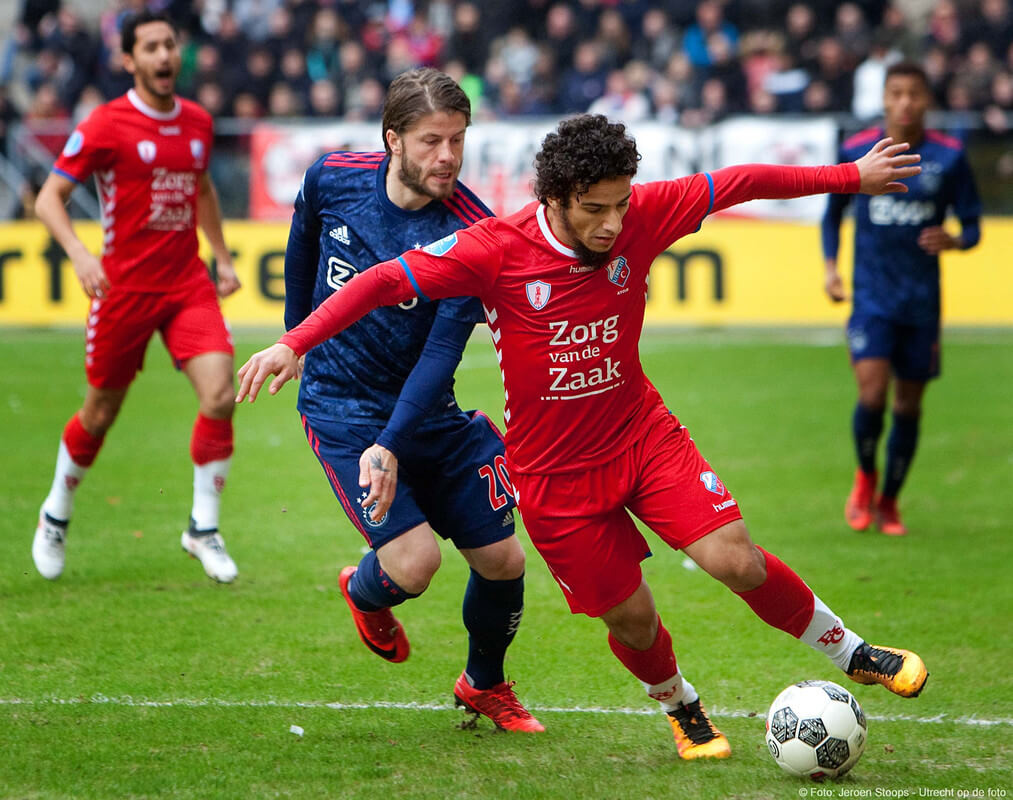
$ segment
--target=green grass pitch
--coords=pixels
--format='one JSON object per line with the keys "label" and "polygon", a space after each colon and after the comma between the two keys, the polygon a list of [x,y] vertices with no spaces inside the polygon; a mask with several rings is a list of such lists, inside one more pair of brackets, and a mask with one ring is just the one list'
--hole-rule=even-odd
{"label": "green grass pitch", "polygon": [[[60,430],[84,394],[81,333],[0,331],[0,355],[6,371],[0,409],[0,798],[378,798],[751,798],[928,796],[944,788],[964,797],[1003,797],[1013,793],[1013,681],[1011,677],[1013,454],[1013,332],[946,332],[943,377],[928,390],[920,449],[901,503],[911,534],[901,540],[847,530],[841,512],[853,468],[849,429],[854,390],[839,332],[650,330],[641,344],[646,371],[739,501],[754,539],[794,566],[824,600],[869,641],[916,649],[933,674],[921,698],[906,700],[846,681],[824,658],[755,619],[743,602],[659,543],[644,568],[686,674],[733,745],[729,762],[681,763],[664,718],[609,652],[601,622],[573,616],[529,542],[525,617],[506,664],[520,697],[548,727],[545,735],[496,734],[488,720],[464,730],[451,693],[466,652],[460,607],[467,567],[450,547],[427,595],[398,609],[414,651],[403,665],[383,663],[359,643],[335,583],[339,568],[360,558],[362,542],[342,514],[300,431],[293,386],[238,411],[236,456],[223,508],[223,532],[241,571],[234,586],[215,586],[178,547],[191,502],[188,442],[196,403],[156,342],[101,455],[79,492],[63,578],[53,584],[36,575],[29,552],[37,511],[50,483]],[[809,678],[836,680],[852,688],[871,720],[867,752],[845,780],[815,789],[780,772],[764,749],[763,716],[770,701],[786,684]],[[484,336],[471,343],[457,378],[461,403],[500,418],[503,391],[491,348]],[[239,334],[237,363],[274,339],[272,333]]]}

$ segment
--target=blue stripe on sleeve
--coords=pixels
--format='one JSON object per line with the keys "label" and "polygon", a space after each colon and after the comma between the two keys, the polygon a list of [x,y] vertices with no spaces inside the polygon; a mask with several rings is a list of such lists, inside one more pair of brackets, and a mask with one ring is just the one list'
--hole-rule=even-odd
{"label": "blue stripe on sleeve", "polygon": [[51,171],[55,173],[70,180],[76,184],[80,184],[82,182],[74,176],[60,169],[54,167]]}
{"label": "blue stripe on sleeve", "polygon": [[402,266],[411,284],[415,290],[421,302],[429,302],[429,298],[422,292],[408,264],[402,255],[397,260]]}
{"label": "blue stripe on sleeve", "polygon": [[707,210],[701,219],[701,220],[694,232],[699,231],[702,226],[703,222],[711,212],[714,206],[715,193],[714,182],[710,173],[704,173],[704,175],[707,180],[709,188],[709,202]]}

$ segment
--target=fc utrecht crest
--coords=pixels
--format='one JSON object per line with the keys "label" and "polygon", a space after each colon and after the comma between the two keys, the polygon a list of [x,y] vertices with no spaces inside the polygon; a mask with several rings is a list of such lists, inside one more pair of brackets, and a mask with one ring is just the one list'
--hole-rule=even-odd
{"label": "fc utrecht crest", "polygon": [[610,262],[606,268],[606,272],[610,281],[620,287],[624,287],[630,274],[631,270],[625,257],[620,256]]}
{"label": "fc utrecht crest", "polygon": [[150,163],[155,159],[156,153],[156,147],[155,143],[149,140],[143,140],[137,143],[137,150],[140,157],[145,163]]}
{"label": "fc utrecht crest", "polygon": [[526,284],[526,294],[530,304],[536,310],[541,310],[548,302],[551,291],[551,285],[542,281],[534,281]]}
{"label": "fc utrecht crest", "polygon": [[718,495],[724,495],[725,491],[725,487],[716,474],[711,471],[705,471],[699,475],[701,481],[707,490]]}
{"label": "fc utrecht crest", "polygon": [[190,147],[191,153],[195,161],[200,161],[204,154],[204,143],[198,139],[190,139]]}

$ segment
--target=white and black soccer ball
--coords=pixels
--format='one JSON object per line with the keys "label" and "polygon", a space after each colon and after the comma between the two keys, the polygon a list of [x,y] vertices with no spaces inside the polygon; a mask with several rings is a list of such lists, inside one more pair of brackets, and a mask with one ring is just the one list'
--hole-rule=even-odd
{"label": "white and black soccer ball", "polygon": [[837,684],[826,681],[811,680],[795,684],[784,689],[771,704],[766,720],[766,744],[776,763],[783,769],[794,776],[819,780],[843,776],[857,763],[864,749],[867,737],[867,722],[863,711],[851,693]]}

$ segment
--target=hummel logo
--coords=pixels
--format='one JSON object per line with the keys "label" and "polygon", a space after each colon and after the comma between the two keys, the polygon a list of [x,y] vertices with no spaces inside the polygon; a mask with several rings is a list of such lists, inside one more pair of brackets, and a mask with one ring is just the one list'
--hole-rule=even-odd
{"label": "hummel logo", "polygon": [[348,235],[348,230],[347,225],[343,225],[335,229],[332,229],[329,233],[330,237],[333,238],[343,244],[350,245],[350,239]]}

